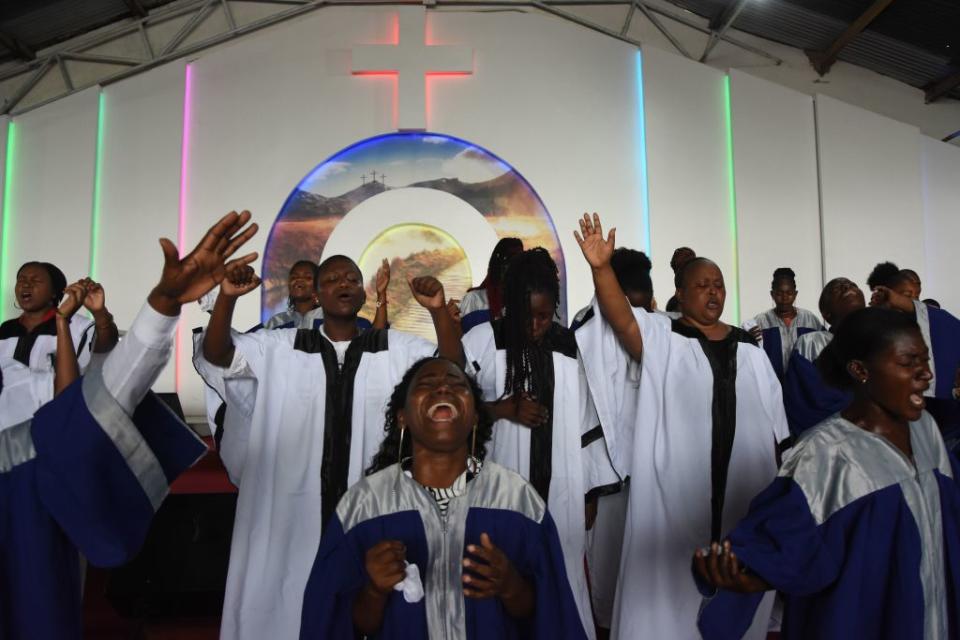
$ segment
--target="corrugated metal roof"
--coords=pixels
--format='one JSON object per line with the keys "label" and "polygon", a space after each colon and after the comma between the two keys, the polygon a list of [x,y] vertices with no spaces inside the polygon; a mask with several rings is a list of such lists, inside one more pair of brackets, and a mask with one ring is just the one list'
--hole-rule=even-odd
{"label": "corrugated metal roof", "polygon": [[129,3],[125,0],[28,0],[12,1],[0,2],[0,33],[8,42],[0,42],[0,62],[23,57],[23,51],[8,43],[11,38],[27,49],[35,52],[77,36],[116,22],[134,17],[131,5],[138,5],[148,10],[174,0],[139,0]]}
{"label": "corrugated metal roof", "polygon": [[[960,70],[960,0],[900,0],[893,2],[862,32],[839,53],[838,59],[872,70],[916,87],[921,88]],[[831,45],[857,17],[873,4],[873,0],[749,0],[731,26],[735,29],[803,50],[822,51]],[[714,19],[737,0],[668,0],[674,4],[708,19]],[[960,89],[955,89],[948,96],[960,99]]]}
{"label": "corrugated metal roof", "polygon": [[[864,67],[920,88],[960,69],[960,0],[896,0],[839,54],[839,59]],[[135,17],[135,6],[149,10],[175,0],[7,0],[0,3],[0,64],[32,57],[31,53],[109,24]],[[735,29],[804,50],[824,50],[865,10],[873,4],[874,0],[748,0],[732,25]],[[708,19],[714,19],[737,0],[668,0],[674,4]],[[960,89],[954,89],[949,96],[960,97]]]}

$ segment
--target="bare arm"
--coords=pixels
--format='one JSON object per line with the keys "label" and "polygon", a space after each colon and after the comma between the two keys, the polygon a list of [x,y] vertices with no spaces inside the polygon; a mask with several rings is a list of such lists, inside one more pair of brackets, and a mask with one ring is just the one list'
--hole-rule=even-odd
{"label": "bare arm", "polygon": [[232,319],[238,298],[259,287],[260,281],[253,268],[245,264],[237,264],[226,270],[204,337],[203,348],[204,358],[210,363],[220,367],[228,367],[233,359],[235,348],[231,336]]}
{"label": "bare arm", "polygon": [[586,213],[580,221],[580,233],[574,230],[574,235],[587,261],[590,265],[600,311],[610,325],[621,344],[633,358],[639,360],[643,350],[642,338],[639,326],[628,301],[618,282],[610,263],[615,244],[615,228],[611,229],[606,240],[604,240],[599,216],[594,212],[592,220]]}
{"label": "bare arm", "polygon": [[460,337],[460,332],[453,319],[447,310],[443,287],[439,280],[431,276],[424,276],[408,280],[412,292],[417,301],[429,311],[437,334],[439,355],[457,363],[462,367],[465,363],[465,358]]}
{"label": "bare arm", "polygon": [[81,281],[67,287],[63,301],[57,310],[56,315],[57,344],[55,357],[54,374],[54,396],[58,395],[79,377],[79,366],[70,329],[70,321],[73,315],[81,306],[86,293],[86,289]]}
{"label": "bare arm", "polygon": [[390,280],[390,266],[388,261],[384,259],[376,275],[376,293],[377,305],[375,315],[373,322],[373,327],[377,329],[386,329],[388,325],[387,291]]}
{"label": "bare arm", "polygon": [[222,367],[228,367],[233,359],[235,348],[231,336],[232,319],[237,299],[236,297],[226,295],[221,291],[217,298],[205,332],[203,344],[203,354],[205,359],[215,365]]}

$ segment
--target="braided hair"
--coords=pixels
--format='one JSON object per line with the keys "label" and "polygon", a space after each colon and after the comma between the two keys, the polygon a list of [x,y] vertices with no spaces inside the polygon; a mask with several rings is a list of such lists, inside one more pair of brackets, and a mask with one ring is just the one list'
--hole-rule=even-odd
{"label": "braided hair", "polygon": [[[543,397],[543,393],[546,389],[546,382],[542,379],[549,366],[547,360],[553,357],[548,345],[534,343],[531,339],[531,317],[530,298],[532,293],[540,293],[552,296],[554,303],[554,316],[559,305],[559,278],[557,266],[546,249],[538,247],[523,252],[510,260],[504,279],[504,299],[505,305],[503,323],[507,370],[503,397],[527,392],[535,398]],[[550,339],[548,334],[543,340]]]}
{"label": "braided hair", "polygon": [[511,258],[523,251],[523,243],[519,238],[508,237],[498,240],[489,259],[486,277],[476,289],[484,289],[487,294],[488,304],[492,318],[498,318],[502,316],[503,302],[503,284],[506,268]]}
{"label": "braided hair", "polygon": [[[401,442],[401,432],[397,416],[405,407],[410,386],[417,373],[424,365],[443,358],[435,357],[428,357],[415,362],[407,371],[394,389],[388,402],[385,414],[385,437],[369,468],[365,471],[365,475],[371,475],[396,463]],[[486,457],[486,444],[492,436],[493,422],[484,402],[480,388],[472,377],[466,376],[474,400],[474,404],[478,417],[475,456],[481,460]],[[412,438],[406,437],[403,441],[403,447],[399,457],[404,458],[412,456]]]}

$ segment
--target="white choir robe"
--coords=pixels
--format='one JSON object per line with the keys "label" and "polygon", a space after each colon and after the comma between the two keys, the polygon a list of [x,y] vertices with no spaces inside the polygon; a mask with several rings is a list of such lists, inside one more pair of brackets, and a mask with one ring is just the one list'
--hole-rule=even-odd
{"label": "white choir robe", "polygon": [[[633,308],[643,339],[642,375],[637,374],[636,363],[624,349],[594,302],[594,315],[576,333],[586,373],[617,472],[630,476],[628,510],[611,637],[627,639],[642,633],[645,637],[683,640],[699,637],[695,622],[702,598],[689,576],[692,553],[710,541],[712,525],[712,458],[714,375],[700,341],[674,332],[669,317]],[[721,530],[725,534],[746,512],[750,502],[777,474],[777,446],[789,437],[779,383],[764,352],[752,344],[739,343],[736,350],[735,411],[736,426],[724,496]],[[759,608],[747,638],[765,639],[773,598],[771,593]],[[623,418],[633,413],[632,421]]]}
{"label": "white choir robe", "polygon": [[[55,315],[47,321],[42,323],[28,334],[19,323],[17,317],[0,324],[0,357],[14,359],[35,370],[53,372],[57,340]],[[92,319],[78,312],[69,321],[71,336],[76,351],[81,372],[85,370],[90,361],[95,335],[95,324]]]}
{"label": "white choir robe", "polygon": [[222,459],[239,491],[220,637],[232,640],[293,640],[299,637],[303,594],[322,531],[346,489],[361,478],[384,438],[384,411],[392,390],[413,363],[436,352],[434,343],[392,330],[367,330],[352,341],[339,373],[334,345],[318,330],[281,329],[232,335],[236,349],[232,363],[226,368],[215,367],[202,357],[202,332],[195,341],[194,364],[206,383],[220,394],[227,406],[220,443]]}
{"label": "white choir robe", "polygon": [[[534,485],[543,497],[545,487],[548,508],[556,523],[564,553],[566,569],[585,630],[591,639],[595,636],[584,564],[586,542],[584,514],[586,495],[590,493],[601,495],[617,490],[621,480],[613,469],[577,354],[575,340],[571,331],[555,323],[547,336],[553,348],[553,386],[552,400],[540,398],[550,409],[550,423],[533,429],[508,420],[500,420],[495,423],[492,438],[487,447],[489,459],[519,474]],[[504,394],[506,373],[506,352],[502,342],[502,321],[477,325],[463,337],[468,372],[475,377],[487,402],[495,401]]]}
{"label": "white choir robe", "polygon": [[0,357],[0,365],[2,372],[0,379],[0,414],[0,431],[30,420],[39,408],[54,398],[54,373],[50,371],[39,371],[28,368],[19,362],[5,357]]}
{"label": "white choir robe", "polygon": [[[231,420],[237,420],[250,413],[244,406],[256,391],[251,385],[237,381],[229,391],[218,390],[208,385],[205,389],[205,400],[207,419],[211,434],[213,434],[218,450],[221,446],[222,427],[227,413],[231,413]],[[292,309],[275,314],[264,323],[259,324],[246,331],[250,333],[264,330],[285,329],[319,329],[323,323],[323,311],[321,306],[302,314]],[[194,350],[201,348],[203,327],[194,328]],[[358,317],[357,324],[361,331],[373,326],[366,318]],[[240,407],[231,407],[223,396],[224,393],[231,393],[236,401],[240,403]],[[232,481],[237,484],[238,480],[234,479],[228,463],[227,468]],[[230,453],[221,451],[220,454],[230,456]]]}

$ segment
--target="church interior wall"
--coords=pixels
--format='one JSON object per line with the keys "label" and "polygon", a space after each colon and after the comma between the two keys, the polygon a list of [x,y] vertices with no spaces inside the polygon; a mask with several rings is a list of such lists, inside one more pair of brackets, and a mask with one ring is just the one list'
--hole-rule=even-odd
{"label": "church interior wall", "polygon": [[[949,301],[956,258],[948,238],[957,238],[955,207],[960,151],[922,135],[919,129],[827,97],[817,98],[817,124],[812,97],[761,79],[755,68],[731,72],[691,62],[652,44],[640,56],[634,47],[546,15],[494,12],[428,12],[428,42],[468,46],[476,52],[472,76],[438,77],[427,81],[427,129],[463,138],[500,156],[528,180],[551,213],[566,259],[569,314],[588,302],[593,285],[571,234],[582,211],[599,211],[618,232],[618,244],[651,251],[658,300],[664,305],[672,292],[672,276],[666,264],[674,247],[686,243],[719,262],[732,288],[725,318],[732,321],[767,308],[770,271],[777,266],[794,266],[801,284],[800,306],[814,309],[822,275],[849,275],[861,283],[877,258],[897,259],[927,275],[926,293]],[[394,79],[351,75],[351,47],[392,41],[396,8],[335,8],[313,13],[103,88],[88,90],[16,117],[0,134],[14,133],[14,144],[4,144],[3,317],[12,317],[12,270],[26,259],[51,259],[75,279],[94,266],[121,329],[128,326],[155,274],[160,257],[155,238],[163,234],[190,247],[217,216],[231,209],[249,208],[263,228],[250,250],[262,251],[270,224],[295,185],[324,159],[359,140],[394,130]],[[197,305],[184,308],[177,360],[157,383],[160,391],[178,390],[188,416],[202,414],[202,384],[190,365],[190,329],[206,322]],[[259,306],[253,296],[239,305],[234,326],[243,330],[259,321]],[[828,248],[820,252],[820,199]]]}

